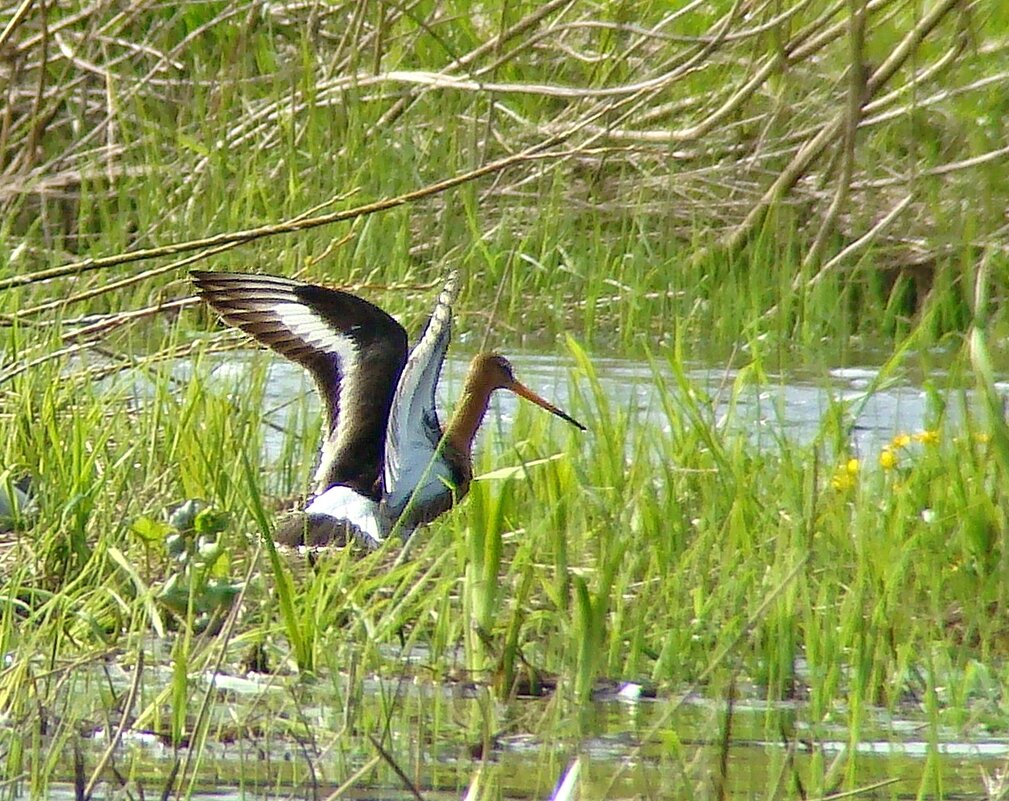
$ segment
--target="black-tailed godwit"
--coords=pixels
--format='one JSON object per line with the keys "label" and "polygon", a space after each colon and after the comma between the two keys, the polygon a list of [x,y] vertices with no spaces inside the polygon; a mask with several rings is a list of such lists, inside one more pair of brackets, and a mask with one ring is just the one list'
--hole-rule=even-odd
{"label": "black-tailed godwit", "polygon": [[583,425],[515,379],[510,363],[498,354],[482,353],[473,358],[457,405],[445,429],[440,426],[434,395],[450,339],[451,305],[457,292],[457,275],[449,277],[423,334],[409,355],[407,333],[395,319],[373,304],[346,292],[275,276],[199,271],[190,274],[200,296],[218,311],[221,318],[311,372],[327,409],[320,462],[314,477],[314,497],[303,512],[277,527],[276,539],[280,544],[320,546],[346,540],[352,535],[374,547],[395,530],[406,537],[418,526],[434,520],[467,493],[472,476],[471,452],[474,438],[487,410],[492,392],[506,388],[584,430]]}

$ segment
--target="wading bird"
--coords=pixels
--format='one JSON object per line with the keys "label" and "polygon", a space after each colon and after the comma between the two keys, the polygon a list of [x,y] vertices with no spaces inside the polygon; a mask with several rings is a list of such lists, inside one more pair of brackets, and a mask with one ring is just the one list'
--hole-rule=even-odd
{"label": "wading bird", "polygon": [[527,399],[585,431],[582,424],[517,381],[508,360],[496,353],[479,353],[471,362],[460,399],[445,429],[440,426],[435,401],[435,391],[450,340],[451,306],[457,291],[457,275],[452,274],[441,293],[423,335],[409,355],[407,333],[397,321],[377,306],[346,292],[273,276],[192,270],[191,277],[201,298],[217,310],[222,319],[311,372],[327,410],[320,461],[314,479],[314,498],[304,511],[279,525],[276,538],[280,544],[318,546],[345,542],[352,536],[373,548],[395,530],[405,537],[448,510],[467,493],[472,476],[471,451],[473,442],[494,391],[503,388]]}

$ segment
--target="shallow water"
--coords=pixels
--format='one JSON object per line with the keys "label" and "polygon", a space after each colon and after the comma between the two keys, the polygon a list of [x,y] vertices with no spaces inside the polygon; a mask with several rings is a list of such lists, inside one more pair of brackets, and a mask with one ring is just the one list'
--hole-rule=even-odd
{"label": "shallow water", "polygon": [[[884,386],[873,389],[879,370],[868,366],[827,369],[815,375],[808,370],[791,375],[772,376],[763,384],[746,383],[733,394],[733,383],[740,373],[718,366],[695,365],[686,370],[689,383],[710,395],[710,407],[717,422],[729,417],[731,428],[745,432],[757,447],[772,448],[782,440],[806,444],[819,434],[825,413],[841,404],[851,427],[851,452],[871,456],[898,433],[920,431],[929,426],[936,415],[926,389],[907,378],[887,381]],[[306,397],[312,409],[319,406],[313,384],[300,367],[255,351],[239,351],[209,363],[211,378],[223,389],[244,385],[253,361],[267,359],[268,376],[265,386],[266,419],[273,425],[266,432],[267,456],[278,455],[297,400]],[[678,392],[672,372],[659,366],[613,358],[592,359],[600,386],[613,410],[626,412],[639,423],[652,423],[659,431],[670,429],[662,399],[663,390],[675,398]],[[572,394],[588,394],[588,381],[574,379],[570,362],[555,356],[524,354],[510,356],[517,378],[545,397],[590,424],[590,412],[573,402]],[[439,404],[443,420],[452,407],[469,363],[469,356],[448,358],[439,388]],[[499,392],[494,395],[487,425],[506,433],[521,401],[511,393]],[[947,422],[960,418],[961,394],[945,398]],[[178,366],[179,378],[187,378],[192,368],[188,364]]]}
{"label": "shallow water", "polygon": [[[581,706],[557,696],[497,703],[485,689],[468,684],[435,684],[418,675],[351,680],[347,675],[324,676],[311,683],[293,676],[207,674],[194,677],[198,697],[211,685],[208,735],[200,747],[172,748],[166,736],[142,727],[128,729],[113,751],[116,769],[147,796],[161,791],[175,761],[188,759],[197,798],[324,797],[357,771],[371,763],[348,798],[409,798],[403,779],[378,755],[372,736],[426,798],[460,798],[475,780],[495,789],[490,798],[546,798],[574,760],[579,760],[581,798],[682,798],[693,794],[709,797],[722,769],[722,729],[731,726],[724,766],[728,798],[796,797],[794,783],[810,789],[832,762],[842,766],[830,790],[851,787],[843,779],[857,774],[857,786],[896,782],[874,797],[939,797],[932,780],[941,774],[944,797],[984,797],[982,768],[992,775],[1007,763],[1009,739],[988,737],[981,727],[930,726],[925,712],[911,704],[898,718],[880,709],[862,709],[858,732],[851,731],[843,709],[814,724],[802,702],[766,703],[744,686],[729,715],[726,702],[691,695],[651,698],[606,696]],[[80,668],[66,689],[82,697],[110,685],[125,693],[133,676],[115,666]],[[88,774],[109,744],[110,730],[99,721],[77,739]],[[140,695],[146,701],[171,678],[169,667],[146,669]],[[355,724],[346,729],[343,714],[349,699]],[[51,797],[68,797],[70,788],[53,787]]]}

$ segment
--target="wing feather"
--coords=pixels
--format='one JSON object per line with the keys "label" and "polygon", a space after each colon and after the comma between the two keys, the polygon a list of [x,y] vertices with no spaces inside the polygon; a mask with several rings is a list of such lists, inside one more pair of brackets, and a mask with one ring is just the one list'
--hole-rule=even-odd
{"label": "wing feather", "polygon": [[218,311],[222,319],[289,359],[305,367],[312,374],[327,409],[327,424],[319,467],[315,475],[316,494],[336,485],[344,485],[377,500],[389,408],[407,357],[407,336],[401,325],[379,307],[348,293],[275,276],[234,273],[194,271],[190,274],[200,296]]}
{"label": "wing feather", "polygon": [[437,301],[425,331],[411,353],[395,390],[387,425],[383,475],[383,504],[390,519],[394,521],[401,513],[420,484],[432,485],[434,492],[444,491],[445,486],[439,471],[440,463],[431,463],[436,454],[441,432],[436,406],[436,389],[451,337],[452,304],[458,293],[459,273],[453,272],[449,277]]}

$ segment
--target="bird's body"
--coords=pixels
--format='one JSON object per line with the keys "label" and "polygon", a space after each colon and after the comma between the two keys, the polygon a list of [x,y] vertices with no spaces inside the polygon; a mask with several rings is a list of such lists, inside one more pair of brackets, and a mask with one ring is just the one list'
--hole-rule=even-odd
{"label": "bird's body", "polygon": [[312,503],[278,531],[277,541],[291,545],[325,545],[351,534],[374,546],[395,530],[404,536],[443,513],[467,493],[472,474],[471,446],[495,389],[506,388],[582,428],[581,424],[516,381],[507,360],[495,354],[478,354],[471,364],[457,408],[444,431],[436,414],[435,391],[450,339],[451,305],[458,289],[455,274],[447,281],[421,338],[409,354],[405,329],[383,310],[349,293],[273,276],[195,271],[191,275],[200,296],[217,310],[224,321],[239,328],[286,357],[306,367],[314,377],[326,408],[325,430]]}

